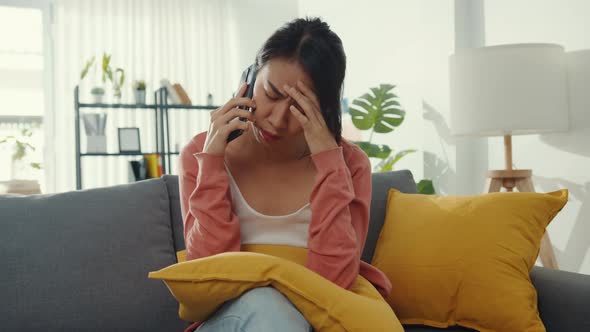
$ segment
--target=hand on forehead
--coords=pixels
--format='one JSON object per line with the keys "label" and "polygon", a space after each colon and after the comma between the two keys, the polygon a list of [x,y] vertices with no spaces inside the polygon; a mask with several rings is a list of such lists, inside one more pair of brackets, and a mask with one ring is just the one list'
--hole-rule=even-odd
{"label": "hand on forehead", "polygon": [[306,73],[301,65],[297,62],[279,58],[275,58],[267,62],[260,70],[257,81],[261,79],[261,82],[267,90],[274,92],[279,96],[286,97],[288,96],[282,87],[286,84],[297,88],[297,81],[301,81],[308,87],[313,90],[315,90],[310,76]]}

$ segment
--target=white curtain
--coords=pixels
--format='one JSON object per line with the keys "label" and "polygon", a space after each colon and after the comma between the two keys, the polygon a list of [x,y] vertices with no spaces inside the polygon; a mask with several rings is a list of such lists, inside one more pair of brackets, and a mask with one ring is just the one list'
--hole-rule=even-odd
{"label": "white curtain", "polygon": [[[74,190],[76,186],[74,110],[74,87],[80,83],[81,102],[91,102],[90,88],[100,80],[100,63],[103,51],[112,54],[111,65],[125,69],[125,80],[122,99],[123,104],[133,102],[132,82],[141,78],[147,82],[147,103],[153,103],[153,92],[157,89],[162,78],[182,84],[194,104],[205,105],[207,94],[212,93],[216,105],[230,98],[239,77],[234,39],[235,35],[229,0],[56,0],[54,8],[53,46],[53,106],[46,116],[46,148],[45,153],[46,193]],[[106,111],[108,115],[106,135],[108,152],[118,152],[117,127],[140,127],[141,147],[144,152],[155,151],[154,112],[149,110],[119,109],[86,109],[87,112]],[[124,183],[128,182],[128,161],[139,157],[93,157],[82,157],[81,169],[84,189]],[[182,148],[193,135],[208,128],[209,111],[175,110],[170,113],[170,135],[171,148]],[[95,55],[98,63],[96,72],[92,72],[84,81],[80,82],[79,77],[86,60]],[[113,102],[111,86],[107,83],[105,87],[105,102]],[[171,172],[177,174],[177,156],[172,156]],[[82,124],[80,135],[82,139],[81,151],[85,151],[85,132]]]}

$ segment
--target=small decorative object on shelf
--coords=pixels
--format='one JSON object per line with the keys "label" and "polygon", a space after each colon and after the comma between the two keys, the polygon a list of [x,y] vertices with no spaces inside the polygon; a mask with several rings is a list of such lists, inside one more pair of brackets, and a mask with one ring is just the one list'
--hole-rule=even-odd
{"label": "small decorative object on shelf", "polygon": [[95,103],[99,103],[98,104],[102,103],[104,94],[104,88],[96,86],[92,88],[91,93],[93,95]]}
{"label": "small decorative object on shelf", "polygon": [[141,80],[137,80],[134,85],[134,92],[136,104],[145,105],[146,103],[146,85],[145,81]]}
{"label": "small decorative object on shelf", "polygon": [[141,153],[140,132],[139,128],[135,127],[127,127],[123,128],[118,128],[119,148],[119,153]]}
{"label": "small decorative object on shelf", "polygon": [[86,113],[81,115],[84,123],[87,141],[87,153],[105,153],[107,149],[105,130],[106,125],[107,113]]}
{"label": "small decorative object on shelf", "polygon": [[181,104],[181,100],[180,97],[176,91],[176,90],[168,79],[162,79],[160,82],[162,88],[166,89],[168,99],[169,99],[172,104]]}
{"label": "small decorative object on shelf", "polygon": [[213,104],[213,95],[210,93],[208,93],[207,98],[207,106],[212,106]]}
{"label": "small decorative object on shelf", "polygon": [[183,105],[191,105],[192,103],[187,93],[184,89],[181,84],[177,83],[176,82],[173,86],[174,89],[178,96],[180,100],[180,104]]}
{"label": "small decorative object on shelf", "polygon": [[191,105],[192,102],[187,93],[184,89],[181,84],[177,83],[173,84],[167,79],[163,79],[160,81],[162,88],[166,89],[167,96],[170,101],[173,105]]}
{"label": "small decorative object on shelf", "polygon": [[[118,67],[112,75],[112,81],[114,94],[115,102],[117,103],[121,103],[122,94],[121,90],[124,82],[125,76],[124,70]],[[117,74],[118,72],[119,76],[117,78]]]}

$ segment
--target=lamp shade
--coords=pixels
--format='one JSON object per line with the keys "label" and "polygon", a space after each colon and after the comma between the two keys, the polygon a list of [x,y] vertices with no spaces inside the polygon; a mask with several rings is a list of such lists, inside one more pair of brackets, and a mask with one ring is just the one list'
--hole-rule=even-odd
{"label": "lamp shade", "polygon": [[569,125],[568,108],[567,78],[564,48],[554,44],[512,44],[460,50],[450,57],[451,121],[451,133],[457,135],[491,136],[533,134],[568,130]]}

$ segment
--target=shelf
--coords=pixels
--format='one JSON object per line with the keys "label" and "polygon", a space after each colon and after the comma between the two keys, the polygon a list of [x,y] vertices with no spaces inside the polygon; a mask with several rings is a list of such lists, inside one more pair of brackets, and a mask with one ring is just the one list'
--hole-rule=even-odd
{"label": "shelf", "polygon": [[154,109],[159,106],[162,108],[175,109],[190,109],[213,110],[219,108],[219,106],[192,105],[160,104],[159,105],[153,104],[117,104],[95,103],[78,103],[79,108],[114,108],[137,109]]}
{"label": "shelf", "polygon": [[179,155],[180,153],[181,152],[176,152],[158,153],[154,152],[148,153],[150,152],[147,152],[143,153],[81,153],[80,155],[81,157],[90,156],[140,156],[153,154],[168,155]]}
{"label": "shelf", "polygon": [[[173,161],[173,155],[179,156],[181,151],[170,151],[169,124],[169,111],[174,110],[215,110],[221,106],[204,105],[167,104],[168,101],[166,88],[160,88],[155,91],[151,103],[143,104],[139,104],[131,102],[123,103],[111,103],[107,102],[95,103],[93,99],[82,103],[79,98],[79,88],[77,85],[74,90],[75,122],[76,148],[76,187],[78,190],[83,188],[82,183],[82,159],[86,157],[133,157],[125,160],[139,159],[146,155],[152,154],[161,155],[162,174],[169,174],[169,168]],[[150,139],[154,139],[154,152],[142,152],[128,153],[114,152],[110,153],[106,152],[100,153],[82,153],[81,146],[81,124],[80,117],[90,109],[103,110],[114,109],[115,112],[122,111],[126,109],[153,112],[155,116],[154,127],[155,134]]]}
{"label": "shelf", "polygon": [[218,108],[221,106],[216,106],[196,105],[189,105],[169,104],[161,104],[162,108],[175,109],[194,109],[209,110],[213,110]]}
{"label": "shelf", "polygon": [[117,104],[95,103],[80,103],[77,105],[81,108],[120,108],[141,109],[155,109],[157,105],[153,104]]}

